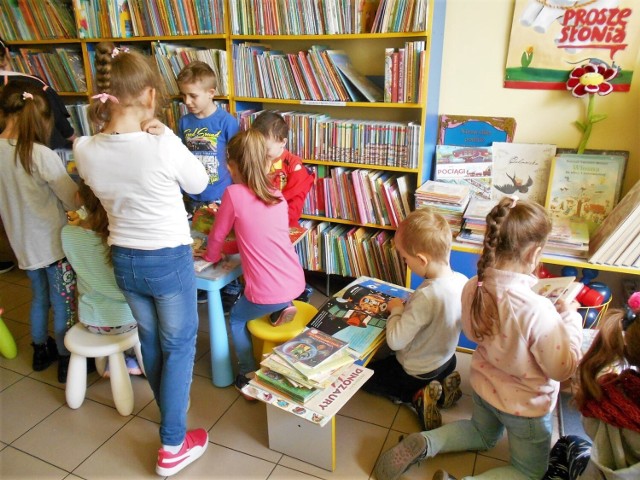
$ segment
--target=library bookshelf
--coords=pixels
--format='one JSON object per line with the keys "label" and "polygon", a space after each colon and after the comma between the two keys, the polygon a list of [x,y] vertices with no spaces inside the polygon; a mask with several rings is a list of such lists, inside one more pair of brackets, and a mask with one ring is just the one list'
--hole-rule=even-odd
{"label": "library bookshelf", "polygon": [[[290,34],[284,30],[264,34],[259,12],[253,9],[254,3],[243,0],[212,0],[208,3],[216,13],[211,25],[205,25],[193,7],[167,0],[149,0],[155,7],[156,22],[144,24],[146,17],[155,13],[141,10],[141,2],[128,3],[136,36],[125,36],[122,23],[109,25],[109,16],[94,19],[86,10],[88,2],[75,0],[65,2],[76,24],[76,31],[56,38],[47,33],[4,35],[12,50],[29,49],[50,53],[61,47],[79,54],[81,70],[86,79],[86,89],[75,91],[56,90],[70,103],[87,100],[95,92],[91,61],[97,43],[104,41],[139,49],[150,55],[156,54],[155,41],[198,48],[211,48],[226,51],[224,70],[227,90],[216,99],[228,105],[229,112],[239,117],[248,111],[277,110],[283,113],[292,111],[302,116],[317,114],[327,116],[335,123],[354,122],[377,122],[371,131],[381,124],[407,125],[412,130],[392,130],[399,152],[410,149],[404,136],[414,131],[412,148],[413,162],[358,161],[328,159],[318,155],[299,155],[290,140],[305,134],[291,125],[289,150],[303,158],[304,163],[328,184],[335,181],[337,197],[332,198],[336,208],[330,212],[306,207],[303,222],[312,232],[298,248],[301,261],[305,269],[351,277],[367,275],[406,285],[410,282],[410,274],[393,246],[393,230],[407,212],[398,196],[397,176],[406,186],[407,205],[413,205],[412,191],[430,177],[437,121],[437,109],[445,7],[445,0],[416,0],[424,5],[424,22],[416,30],[384,33],[350,33]],[[411,73],[416,89],[405,101],[348,101],[313,97],[287,98],[283,95],[264,95],[246,94],[237,83],[249,74],[234,57],[243,45],[266,45],[272,51],[296,54],[309,51],[319,45],[345,52],[356,71],[381,85],[384,81],[386,49],[401,50],[423,41],[422,74],[416,66]],[[361,195],[356,199],[354,184],[349,184],[351,195],[345,196],[343,178],[356,177],[371,179],[367,189],[361,184]],[[374,222],[352,206],[353,202],[366,200],[361,196],[371,197]],[[276,10],[290,4],[290,0],[266,0],[260,4],[262,9],[269,5]],[[316,5],[342,5],[353,10],[360,0],[345,2],[315,2]],[[289,12],[286,21],[293,15],[303,23],[303,11]],[[109,8],[115,12],[127,1],[117,0]],[[334,9],[333,20],[349,16]],[[174,96],[173,121],[177,118],[177,96]],[[12,32],[21,32],[14,24]],[[107,32],[96,36],[96,31]],[[261,78],[250,78],[254,83]]]}

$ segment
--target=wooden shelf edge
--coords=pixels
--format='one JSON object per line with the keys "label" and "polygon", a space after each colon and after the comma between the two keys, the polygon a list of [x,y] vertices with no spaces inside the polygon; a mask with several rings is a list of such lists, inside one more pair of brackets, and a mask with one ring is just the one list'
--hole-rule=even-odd
{"label": "wooden shelf edge", "polygon": [[332,223],[338,223],[350,225],[377,229],[384,230],[396,230],[396,227],[390,226],[371,224],[363,224],[353,221],[343,219],[303,214],[300,218],[307,220],[324,221]]}
{"label": "wooden shelf edge", "polygon": [[407,173],[419,173],[418,168],[410,168],[393,166],[379,165],[375,164],[355,163],[335,161],[308,159],[303,159],[303,163],[307,164],[331,166],[365,169],[375,169]]}
{"label": "wooden shelf edge", "polygon": [[232,98],[237,102],[262,103],[272,103],[287,104],[319,106],[351,107],[382,108],[422,109],[423,105],[419,103],[396,103],[374,102],[353,102],[331,101],[319,101],[292,99],[280,99],[236,96]]}
{"label": "wooden shelf edge", "polygon": [[274,35],[258,34],[231,34],[230,37],[233,40],[247,40],[251,39],[266,40],[290,40],[294,41],[305,40],[344,40],[367,39],[382,39],[420,37],[427,37],[427,31],[420,32],[400,32],[378,33],[341,34],[313,34],[291,35],[282,35],[278,34]]}

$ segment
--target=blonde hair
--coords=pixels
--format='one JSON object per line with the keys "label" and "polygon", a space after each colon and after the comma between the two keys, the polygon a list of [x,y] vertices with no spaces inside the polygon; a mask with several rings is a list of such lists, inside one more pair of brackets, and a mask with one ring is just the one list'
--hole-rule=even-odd
{"label": "blonde hair", "polygon": [[[513,198],[505,197],[496,205],[486,217],[487,227],[484,239],[483,250],[477,265],[477,278],[479,285],[484,279],[486,269],[492,267],[497,263],[507,262],[524,263],[522,256],[530,246],[536,246],[543,247],[551,230],[551,221],[543,207],[536,203],[523,200],[519,200],[514,204]],[[474,334],[480,341],[486,336],[491,336],[500,329],[496,300],[482,285],[477,287],[471,307],[471,326]]]}
{"label": "blonde hair", "polygon": [[625,315],[625,311],[621,309],[615,309],[607,313],[600,323],[599,330],[592,344],[581,360],[578,369],[578,376],[579,380],[574,400],[580,409],[591,400],[599,400],[602,395],[602,389],[597,380],[599,376],[611,367],[619,367],[623,369],[630,365],[640,368],[640,321],[637,317],[623,333],[622,321]]}
{"label": "blonde hair", "polygon": [[[108,93],[117,98],[119,106],[144,106],[139,99],[146,89],[153,88],[156,92],[155,113],[159,117],[164,96],[164,86],[156,66],[145,56],[135,51],[127,51],[123,49],[117,49],[113,43],[107,42],[101,42],[96,47],[95,59],[96,71],[96,82],[97,93]],[[110,99],[105,102],[93,98],[89,108],[89,117],[96,124],[103,125],[110,120],[113,103]]]}
{"label": "blonde hair", "polygon": [[212,68],[207,63],[200,61],[193,61],[184,67],[179,73],[177,77],[177,81],[178,85],[189,84],[193,84],[201,81],[206,89],[213,89],[217,91],[218,84],[218,80],[216,75]]}
{"label": "blonde hair", "polygon": [[107,243],[109,232],[109,225],[107,213],[100,201],[95,195],[91,188],[81,179],[78,185],[78,194],[88,215],[87,222],[92,231],[96,232],[101,239],[106,248],[106,262],[111,265],[111,250]]}
{"label": "blonde hair", "polygon": [[47,145],[53,126],[53,118],[50,105],[43,93],[42,89],[24,81],[16,81],[4,86],[0,93],[0,110],[2,118],[2,128],[6,128],[6,121],[12,116],[15,120],[15,130],[17,137],[14,160],[16,164],[20,163],[26,172],[31,175],[33,171],[33,143]]}
{"label": "blonde hair", "polygon": [[450,226],[443,216],[427,207],[416,210],[410,213],[399,225],[396,233],[401,239],[401,246],[407,253],[413,256],[424,253],[428,254],[433,260],[448,263],[451,249],[452,237]]}
{"label": "blonde hair", "polygon": [[254,192],[257,197],[267,205],[279,203],[283,199],[275,195],[274,188],[271,183],[268,176],[268,164],[266,143],[263,135],[259,132],[255,130],[250,129],[236,134],[229,142],[227,146],[227,162],[235,164],[242,181],[246,185]]}

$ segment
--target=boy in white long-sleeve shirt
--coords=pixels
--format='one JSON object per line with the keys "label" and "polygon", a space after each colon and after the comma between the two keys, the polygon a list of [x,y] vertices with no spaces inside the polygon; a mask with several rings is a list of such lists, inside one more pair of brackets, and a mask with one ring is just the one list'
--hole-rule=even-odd
{"label": "boy in white long-sleeve shirt", "polygon": [[461,329],[461,292],[468,278],[452,270],[449,263],[452,237],[450,227],[444,218],[427,207],[412,212],[399,226],[395,236],[395,246],[410,269],[425,279],[418,287],[404,306],[400,300],[392,300],[388,306],[390,313],[386,329],[387,344],[396,354],[370,364],[375,373],[363,388],[368,392],[389,397],[398,402],[413,404],[426,431],[442,425],[439,407],[449,408],[461,397],[459,372],[455,371],[456,363],[455,351]]}

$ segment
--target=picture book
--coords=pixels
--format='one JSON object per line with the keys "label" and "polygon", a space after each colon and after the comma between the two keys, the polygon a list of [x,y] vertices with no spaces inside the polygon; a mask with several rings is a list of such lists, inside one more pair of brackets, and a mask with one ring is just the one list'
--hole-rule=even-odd
{"label": "picture book", "polygon": [[347,347],[347,343],[328,334],[319,330],[312,328],[308,328],[298,335],[289,341],[274,348],[274,352],[293,366],[296,367],[299,363],[304,367],[312,368],[317,367]]}
{"label": "picture book", "polygon": [[512,142],[515,134],[516,122],[514,118],[508,117],[496,117],[461,115],[440,115],[439,120],[437,143],[441,145],[447,145],[467,147],[490,147],[493,142]]}
{"label": "picture book", "polygon": [[560,154],[553,159],[545,205],[551,216],[557,218],[582,219],[588,223],[590,232],[595,229],[613,209],[619,200],[626,163],[626,157],[619,155]]}
{"label": "picture book", "polygon": [[306,388],[293,385],[287,378],[279,373],[264,367],[262,367],[255,372],[255,380],[259,383],[271,388],[275,389],[295,401],[300,403],[304,403],[314,395],[320,392],[320,390],[313,388]]}
{"label": "picture book", "polygon": [[549,299],[554,304],[560,299],[569,302],[573,301],[584,286],[583,284],[575,281],[575,276],[568,276],[564,277],[558,277],[541,279],[532,288],[534,292]]}
{"label": "picture book", "polygon": [[367,277],[360,277],[328,300],[319,310],[307,326],[314,328],[345,342],[362,358],[378,345],[384,336],[388,314],[387,303],[393,296],[406,301],[413,292],[409,289]]}
{"label": "picture book", "polygon": [[491,147],[464,147],[445,145],[436,145],[436,160],[434,180],[446,183],[452,183],[468,185],[473,196],[487,199],[491,199],[491,174],[492,160]]}
{"label": "picture book", "polygon": [[287,377],[291,381],[309,388],[326,388],[336,377],[342,370],[354,363],[358,360],[357,356],[350,349],[346,349],[317,367],[304,369],[300,363],[296,364],[295,368],[285,360],[276,354],[269,355],[263,358],[260,365]]}
{"label": "picture book", "polygon": [[373,373],[370,369],[354,364],[344,371],[332,384],[315,395],[304,404],[293,401],[274,389],[265,386],[251,379],[249,383],[242,388],[242,392],[252,397],[298,416],[321,426],[326,425],[358,390]]}
{"label": "picture book", "polygon": [[633,186],[592,234],[590,239],[589,252],[589,261],[599,263],[607,259],[609,252],[615,249],[618,244],[625,243],[631,238],[630,232],[632,228],[640,223],[640,181]]}
{"label": "picture book", "polygon": [[576,220],[564,218],[552,218],[552,229],[544,249],[545,253],[565,255],[586,258],[588,254],[589,240],[589,232],[587,223],[583,220]]}
{"label": "picture book", "polygon": [[551,162],[556,153],[556,146],[549,144],[535,144],[494,142],[492,152],[493,157],[492,178],[492,198],[499,199],[505,196],[515,194],[520,198],[529,200],[544,205],[551,166]]}
{"label": "picture book", "polygon": [[[383,91],[370,80],[356,70],[351,63],[346,53],[341,50],[325,50],[334,66],[341,76],[345,84],[351,84],[370,102],[379,102],[383,101]],[[352,97],[352,102],[357,100]]]}

